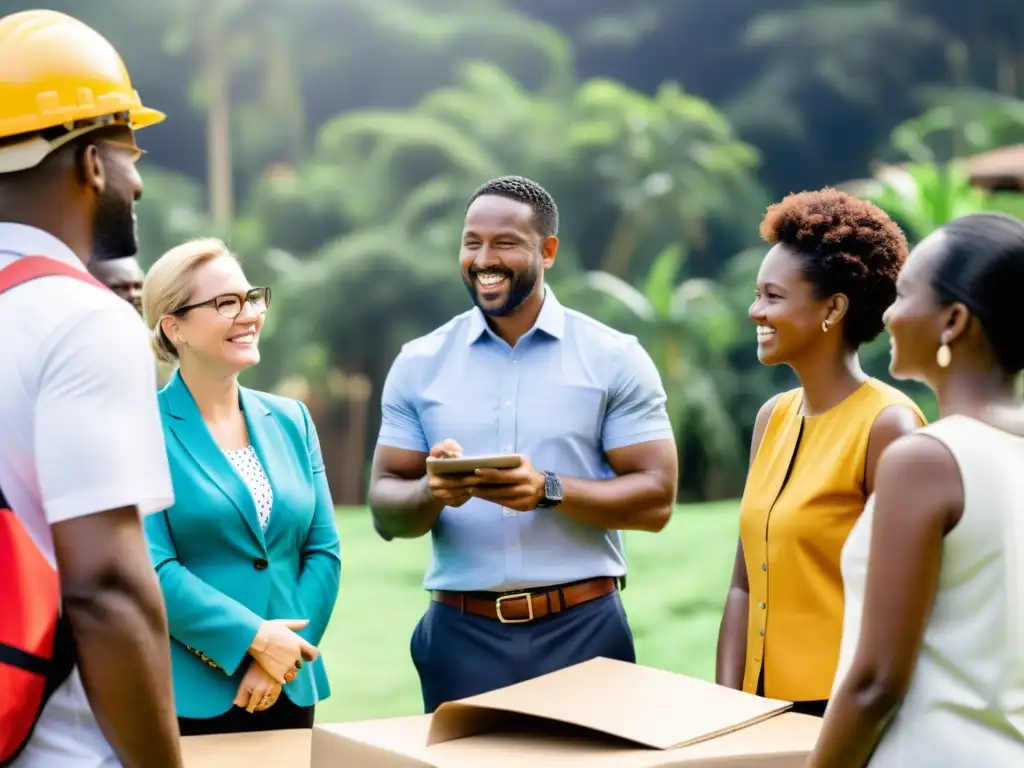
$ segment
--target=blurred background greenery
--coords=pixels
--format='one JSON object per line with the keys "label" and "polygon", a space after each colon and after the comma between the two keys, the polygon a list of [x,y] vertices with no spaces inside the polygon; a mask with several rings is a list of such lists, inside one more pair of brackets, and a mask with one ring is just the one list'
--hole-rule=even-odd
{"label": "blurred background greenery", "polygon": [[[532,177],[550,189],[560,206],[562,249],[550,280],[562,300],[642,339],[664,375],[681,454],[680,502],[732,498],[741,490],[752,417],[767,395],[791,383],[789,371],[759,367],[745,314],[762,245],[756,228],[766,204],[790,192],[831,183],[878,199],[916,239],[961,211],[984,207],[1024,211],[1020,189],[1024,168],[1024,121],[1024,10],[1013,0],[666,0],[166,0],[51,1],[97,27],[121,50],[143,99],[169,113],[167,122],[144,132],[146,193],[140,208],[144,266],[187,236],[219,234],[244,258],[252,281],[271,283],[276,296],[263,341],[264,359],[245,383],[302,396],[315,411],[339,504],[363,503],[368,460],[378,427],[380,386],[399,345],[469,306],[455,262],[465,199],[480,182],[508,172]],[[888,345],[882,341],[864,353],[869,371],[884,376]],[[24,8],[26,3],[0,0],[0,14]],[[1010,147],[994,159],[982,153]]]}
{"label": "blurred background greenery", "polygon": [[[680,502],[724,502],[682,507],[667,532],[628,536],[632,576],[625,597],[643,662],[706,677],[713,675],[714,638],[735,547],[735,500],[742,488],[750,430],[757,407],[771,394],[794,383],[788,370],[760,367],[746,311],[762,253],[756,227],[767,204],[793,191],[833,184],[879,201],[916,241],[953,216],[982,208],[1024,213],[1024,11],[1018,0],[502,0],[51,0],[48,7],[69,12],[99,28],[121,51],[144,101],[169,113],[169,120],[140,134],[146,190],[139,212],[144,266],[184,238],[215,233],[242,255],[251,280],[275,288],[258,367],[246,374],[246,384],[302,397],[309,405],[321,435],[343,536],[343,590],[326,645],[337,693],[320,712],[326,720],[408,713],[420,706],[407,638],[427,599],[419,588],[428,541],[383,543],[373,535],[363,504],[384,376],[401,344],[470,306],[456,263],[466,197],[483,181],[502,174],[524,174],[547,186],[560,206],[562,247],[549,280],[564,302],[641,338],[662,372],[681,454]],[[867,370],[884,378],[889,346],[884,337],[863,352]],[[932,417],[935,403],[918,388],[909,388]],[[27,7],[25,3],[0,0],[0,15]]]}

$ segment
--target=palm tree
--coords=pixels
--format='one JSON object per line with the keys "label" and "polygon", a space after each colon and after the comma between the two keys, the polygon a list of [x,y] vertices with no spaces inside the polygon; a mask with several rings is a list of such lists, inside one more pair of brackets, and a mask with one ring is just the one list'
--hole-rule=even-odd
{"label": "palm tree", "polygon": [[947,102],[928,109],[920,116],[904,122],[894,129],[890,141],[894,154],[909,158],[908,165],[880,164],[871,179],[857,184],[856,192],[874,201],[902,226],[912,242],[919,241],[950,220],[969,213],[987,210],[1000,210],[1020,216],[1024,215],[1024,196],[1016,193],[989,192],[973,185],[965,157],[957,151],[968,145],[979,151],[992,149],[997,136],[1024,138],[1024,101],[971,91],[951,92],[946,90]]}
{"label": "palm tree", "polygon": [[649,238],[667,224],[669,241],[678,240],[694,248],[704,246],[710,221],[728,221],[742,228],[749,213],[759,209],[763,193],[751,177],[760,157],[753,147],[740,141],[723,115],[705,101],[686,93],[675,83],[666,83],[650,98],[612,80],[595,79],[584,84],[575,95],[568,133],[570,156],[577,167],[591,168],[614,204],[618,216],[602,261],[602,270],[628,280],[631,261]]}
{"label": "palm tree", "polygon": [[[610,229],[606,251],[598,260],[604,270],[628,280],[632,263],[639,253],[656,253],[665,243],[680,240],[695,248],[703,245],[709,222],[728,220],[734,225],[759,208],[764,195],[754,180],[757,152],[736,138],[724,118],[706,102],[667,84],[652,98],[611,81],[596,79],[568,92],[531,92],[492,64],[473,62],[462,67],[460,84],[428,94],[415,109],[364,111],[340,115],[321,129],[313,162],[337,167],[337,198],[351,220],[381,222],[403,207],[400,192],[426,184],[454,185],[463,195],[489,177],[513,172],[536,178],[561,199],[574,197],[577,189],[601,189],[599,195],[587,194],[591,209],[574,209],[575,219],[565,223],[570,234],[593,232],[595,221]],[[458,206],[449,209],[450,215],[462,217]],[[645,270],[650,262],[641,260],[636,271]]]}
{"label": "palm tree", "polygon": [[[738,329],[736,314],[714,281],[696,278],[676,282],[684,262],[682,245],[674,244],[663,250],[656,258],[642,286],[636,287],[605,271],[587,271],[577,287],[565,286],[569,300],[617,328],[635,334],[641,341],[661,373],[668,396],[668,413],[679,444],[684,474],[689,451],[702,454],[698,463],[721,477],[735,476],[743,461],[736,421],[730,412],[733,378],[730,374],[726,356],[736,337]],[[691,483],[706,482],[706,478],[690,479]],[[706,488],[699,488],[697,494],[702,495]]]}

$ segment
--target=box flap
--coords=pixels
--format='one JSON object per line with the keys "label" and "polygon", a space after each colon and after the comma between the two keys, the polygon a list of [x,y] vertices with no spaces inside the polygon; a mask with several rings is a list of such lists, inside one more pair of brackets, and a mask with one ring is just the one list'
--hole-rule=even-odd
{"label": "box flap", "polygon": [[721,736],[676,749],[656,750],[554,721],[524,717],[503,723],[500,730],[428,746],[426,741],[431,721],[430,715],[315,726],[311,768],[524,768],[740,768],[802,768],[815,743],[822,723],[819,718],[786,712]]}
{"label": "box flap", "polygon": [[597,658],[550,674],[477,696],[443,704],[432,717],[427,741],[430,745],[496,730],[511,716],[524,715],[581,727],[656,749],[668,749],[695,743],[765,720],[790,708],[792,703],[755,696],[693,678],[648,667],[604,658]]}

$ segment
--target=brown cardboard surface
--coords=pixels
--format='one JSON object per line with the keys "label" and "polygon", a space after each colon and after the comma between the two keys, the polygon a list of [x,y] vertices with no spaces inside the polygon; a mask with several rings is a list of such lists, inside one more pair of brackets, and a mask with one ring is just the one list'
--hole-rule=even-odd
{"label": "brown cardboard surface", "polygon": [[801,768],[814,745],[822,722],[818,718],[786,712],[761,722],[693,745],[665,750],[637,746],[621,740],[553,722],[528,718],[507,720],[498,731],[426,746],[432,719],[430,715],[318,726],[314,727],[310,768],[529,768]]}
{"label": "brown cardboard surface", "polygon": [[312,734],[310,729],[298,730],[182,737],[181,742],[185,768],[276,768],[309,768]]}
{"label": "brown cardboard surface", "polygon": [[790,708],[791,702],[768,699],[733,690],[704,681],[640,665],[603,658],[598,658],[527,681],[480,695],[444,704],[434,714],[427,740],[430,745],[496,730],[511,715],[524,715],[581,727],[655,749],[665,749],[697,743],[770,718]]}

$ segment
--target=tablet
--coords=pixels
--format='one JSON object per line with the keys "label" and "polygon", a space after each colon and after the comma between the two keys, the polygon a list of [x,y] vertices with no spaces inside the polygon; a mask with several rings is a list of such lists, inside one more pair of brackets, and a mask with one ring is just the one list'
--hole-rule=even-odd
{"label": "tablet", "polygon": [[480,468],[509,469],[518,467],[521,463],[521,456],[517,454],[495,454],[491,455],[470,456],[455,458],[439,458],[427,457],[426,462],[428,472],[435,474],[469,474]]}

